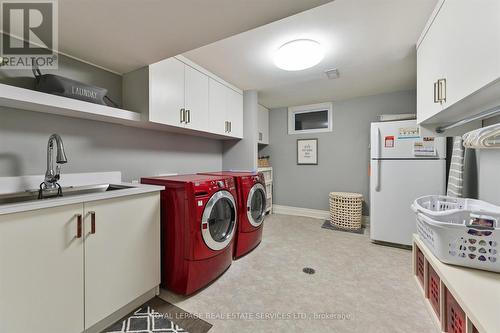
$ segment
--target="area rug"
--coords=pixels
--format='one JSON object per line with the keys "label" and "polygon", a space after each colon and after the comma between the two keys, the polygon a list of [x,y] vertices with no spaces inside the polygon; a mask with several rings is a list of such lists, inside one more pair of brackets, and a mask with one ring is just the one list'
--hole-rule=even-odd
{"label": "area rug", "polygon": [[333,230],[338,231],[348,232],[358,234],[363,234],[365,233],[365,229],[363,226],[361,229],[357,230],[348,230],[339,228],[331,224],[329,220],[325,220],[325,221],[321,227],[325,229]]}
{"label": "area rug", "polygon": [[165,301],[157,297],[155,297],[125,317],[121,319],[103,331],[103,333],[155,333],[159,332],[184,333],[205,333],[209,331],[212,325],[188,313],[172,304]]}

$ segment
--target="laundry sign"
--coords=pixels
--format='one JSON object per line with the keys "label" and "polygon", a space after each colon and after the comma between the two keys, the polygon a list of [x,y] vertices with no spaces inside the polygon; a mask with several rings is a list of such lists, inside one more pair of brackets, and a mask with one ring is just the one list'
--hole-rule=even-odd
{"label": "laundry sign", "polygon": [[297,139],[297,165],[318,165],[318,155],[317,151],[318,147],[318,139]]}

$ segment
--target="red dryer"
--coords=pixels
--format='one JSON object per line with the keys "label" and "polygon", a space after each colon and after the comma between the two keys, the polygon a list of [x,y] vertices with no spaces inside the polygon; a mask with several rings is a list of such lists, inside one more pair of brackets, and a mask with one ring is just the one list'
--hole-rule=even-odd
{"label": "red dryer", "polygon": [[223,176],[230,176],[234,177],[236,183],[238,207],[239,214],[238,219],[238,227],[235,241],[234,256],[235,259],[241,257],[250,252],[259,245],[262,239],[263,227],[263,222],[265,217],[266,205],[266,193],[264,177],[262,173],[252,172],[242,172],[222,171],[220,172],[209,172],[200,174]]}
{"label": "red dryer", "polygon": [[141,183],[164,186],[165,188],[161,193],[161,286],[179,294],[189,295],[204,287],[221,275],[232,264],[233,250],[233,240],[237,225],[237,214],[236,191],[234,178],[229,176],[191,175],[180,175],[164,177],[142,178]]}

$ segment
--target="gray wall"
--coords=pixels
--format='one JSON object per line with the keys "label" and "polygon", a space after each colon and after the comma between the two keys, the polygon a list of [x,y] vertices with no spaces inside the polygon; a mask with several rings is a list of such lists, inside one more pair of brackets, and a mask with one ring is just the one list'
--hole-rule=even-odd
{"label": "gray wall", "polygon": [[[416,113],[416,94],[414,90],[398,92],[334,102],[333,107],[333,132],[302,135],[287,135],[287,108],[276,109],[270,110],[270,145],[259,152],[260,155],[270,155],[271,163],[274,173],[274,188],[273,199],[275,204],[313,209],[328,210],[328,193],[334,191],[350,191],[362,193],[365,198],[364,214],[368,216],[369,190],[369,179],[368,175],[369,159],[369,141],[370,123],[377,120],[377,115],[381,114],[402,113]],[[297,166],[296,161],[296,141],[300,138],[318,138],[318,166]]]}
{"label": "gray wall", "polygon": [[258,117],[258,96],[257,91],[253,90],[243,91],[243,139],[239,140],[233,140],[224,142],[223,147],[223,170],[256,170],[257,165]]}
{"label": "gray wall", "polygon": [[51,133],[59,133],[64,141],[68,162],[63,168],[63,178],[65,172],[122,171],[124,180],[130,181],[145,176],[168,172],[187,173],[203,171],[220,170],[222,166],[222,143],[216,140],[129,127],[94,121],[78,119],[33,112],[0,108],[0,176],[14,176],[45,173],[46,164],[46,144]]}
{"label": "gray wall", "polygon": [[[216,140],[128,127],[106,123],[19,110],[0,108],[0,176],[15,176],[33,174],[44,174],[46,166],[46,144],[51,133],[60,133],[64,142],[69,163],[63,166],[63,178],[65,172],[121,171],[124,179],[130,181],[141,177],[170,172],[185,173],[218,170],[222,169],[222,143]],[[42,72],[60,75],[73,79],[107,88],[109,96],[121,105],[122,98],[122,78],[123,77],[61,55],[58,70]],[[0,82],[31,89],[35,86],[33,76],[30,70],[0,70]]]}

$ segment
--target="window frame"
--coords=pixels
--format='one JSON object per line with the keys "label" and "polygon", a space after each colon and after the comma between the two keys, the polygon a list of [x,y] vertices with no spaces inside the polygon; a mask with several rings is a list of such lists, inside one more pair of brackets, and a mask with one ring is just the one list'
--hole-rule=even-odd
{"label": "window frame", "polygon": [[[329,102],[330,103],[322,103],[290,107],[288,109],[288,135],[305,134],[314,133],[329,132],[333,132],[333,103]],[[295,115],[297,114],[326,111],[327,111],[328,123],[328,127],[326,128],[309,129],[303,130],[295,130]]]}

